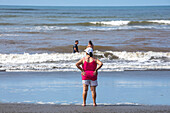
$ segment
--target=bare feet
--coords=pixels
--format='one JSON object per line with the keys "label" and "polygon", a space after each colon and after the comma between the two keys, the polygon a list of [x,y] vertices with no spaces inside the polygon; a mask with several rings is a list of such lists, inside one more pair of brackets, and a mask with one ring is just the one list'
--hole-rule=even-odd
{"label": "bare feet", "polygon": [[93,103],[94,108],[96,106],[98,105],[95,103]]}
{"label": "bare feet", "polygon": [[83,107],[87,105],[86,104],[82,104]]}

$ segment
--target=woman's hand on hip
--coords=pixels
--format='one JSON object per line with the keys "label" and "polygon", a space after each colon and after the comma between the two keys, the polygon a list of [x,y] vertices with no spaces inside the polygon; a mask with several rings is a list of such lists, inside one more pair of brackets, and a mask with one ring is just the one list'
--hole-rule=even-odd
{"label": "woman's hand on hip", "polygon": [[95,70],[93,74],[96,76],[98,72]]}
{"label": "woman's hand on hip", "polygon": [[86,73],[83,71],[82,70],[81,75],[85,76]]}

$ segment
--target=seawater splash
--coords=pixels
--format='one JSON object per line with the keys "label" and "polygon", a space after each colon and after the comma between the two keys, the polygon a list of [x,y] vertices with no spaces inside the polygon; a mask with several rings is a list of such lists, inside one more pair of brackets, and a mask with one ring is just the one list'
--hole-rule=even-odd
{"label": "seawater splash", "polygon": [[[3,71],[42,71],[46,72],[47,71],[78,71],[77,67],[76,69],[75,63],[80,59],[85,56],[84,52],[75,54],[71,53],[55,53],[47,54],[49,53],[35,54],[31,54],[27,53],[21,54],[0,54],[0,70]],[[101,70],[106,72],[111,71],[116,71],[137,70],[170,70],[170,52],[154,52],[150,51],[148,52],[125,52],[127,51],[120,52],[108,51],[104,52],[98,51],[94,51],[94,55],[104,63],[104,65]]]}

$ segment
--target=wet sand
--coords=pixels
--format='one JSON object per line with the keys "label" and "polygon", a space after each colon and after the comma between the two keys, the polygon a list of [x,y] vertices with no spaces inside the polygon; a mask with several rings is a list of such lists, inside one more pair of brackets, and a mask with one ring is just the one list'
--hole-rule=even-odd
{"label": "wet sand", "polygon": [[56,105],[42,104],[44,105],[38,104],[12,104],[6,103],[8,104],[2,104],[1,102],[0,107],[0,113],[35,113],[70,113],[170,113],[170,106],[120,106],[116,105],[96,106],[98,107],[89,106],[83,107],[79,105]]}
{"label": "wet sand", "polygon": [[[82,86],[80,72],[0,72],[0,103],[19,103],[50,104],[68,104],[81,105],[82,101]],[[170,100],[169,102],[170,94],[170,71],[125,71],[121,72],[99,72],[98,81],[99,86],[97,88],[97,103],[101,105],[121,105],[152,105],[170,105]],[[87,104],[92,104],[92,98],[91,93],[89,88],[87,100]]]}

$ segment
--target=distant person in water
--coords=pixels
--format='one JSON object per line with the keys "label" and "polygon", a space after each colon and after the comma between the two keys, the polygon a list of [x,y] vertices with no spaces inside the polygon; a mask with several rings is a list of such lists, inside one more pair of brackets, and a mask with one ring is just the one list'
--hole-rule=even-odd
{"label": "distant person in water", "polygon": [[78,47],[79,42],[80,41],[76,40],[74,45],[73,46],[73,53],[79,52]]}
{"label": "distant person in water", "polygon": [[89,47],[93,49],[94,51],[94,46],[91,40],[90,40],[88,44],[87,49]]}
{"label": "distant person in water", "polygon": [[[88,90],[88,86],[90,85],[93,101],[93,106],[94,106],[98,105],[96,103],[96,87],[98,84],[97,80],[98,70],[102,67],[103,63],[99,60],[94,58],[93,55],[93,49],[89,47],[85,49],[86,55],[86,56],[79,60],[76,64],[77,68],[81,70],[82,81],[83,85],[83,102],[82,106],[86,106],[86,99]],[[79,66],[82,65],[82,67]],[[97,65],[98,63],[98,67]]]}

